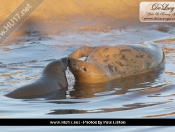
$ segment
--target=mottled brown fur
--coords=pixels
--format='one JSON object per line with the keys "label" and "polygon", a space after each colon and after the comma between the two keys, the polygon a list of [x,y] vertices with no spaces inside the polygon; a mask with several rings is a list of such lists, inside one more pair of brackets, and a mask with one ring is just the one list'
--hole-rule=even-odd
{"label": "mottled brown fur", "polygon": [[[72,53],[69,57],[69,67],[73,74],[74,74],[76,81],[81,82],[91,83],[107,81],[117,78],[149,71],[152,70],[157,69],[163,66],[164,64],[164,55],[162,49],[158,46],[154,44],[150,43],[152,44],[133,44],[110,46],[89,47],[83,46],[81,47],[77,50]],[[83,61],[77,60],[82,57],[87,57],[85,61]],[[86,68],[86,70],[80,70],[84,68]]]}

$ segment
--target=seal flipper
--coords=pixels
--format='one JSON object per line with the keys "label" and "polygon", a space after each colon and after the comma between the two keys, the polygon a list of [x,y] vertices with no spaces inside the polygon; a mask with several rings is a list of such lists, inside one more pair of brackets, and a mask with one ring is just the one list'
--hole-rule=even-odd
{"label": "seal flipper", "polygon": [[72,53],[71,53],[69,57],[71,58],[78,59],[82,57],[88,57],[93,48],[92,47],[82,46],[80,48],[76,50]]}

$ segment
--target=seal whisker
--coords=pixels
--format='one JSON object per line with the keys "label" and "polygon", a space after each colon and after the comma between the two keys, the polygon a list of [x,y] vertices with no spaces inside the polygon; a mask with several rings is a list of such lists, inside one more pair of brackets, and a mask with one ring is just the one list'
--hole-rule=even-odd
{"label": "seal whisker", "polygon": [[91,59],[90,62],[91,62],[97,58],[95,57]]}

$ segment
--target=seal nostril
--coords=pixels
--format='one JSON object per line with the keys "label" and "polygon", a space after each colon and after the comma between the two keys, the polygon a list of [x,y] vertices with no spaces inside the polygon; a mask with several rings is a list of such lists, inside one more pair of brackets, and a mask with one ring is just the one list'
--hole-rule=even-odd
{"label": "seal nostril", "polygon": [[86,71],[88,70],[84,67],[83,70]]}

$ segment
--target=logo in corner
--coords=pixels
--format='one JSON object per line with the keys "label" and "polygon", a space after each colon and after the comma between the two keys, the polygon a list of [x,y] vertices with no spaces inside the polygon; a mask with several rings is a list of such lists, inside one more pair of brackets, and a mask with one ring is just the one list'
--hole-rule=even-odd
{"label": "logo in corner", "polygon": [[139,14],[140,12],[139,17],[141,22],[175,22],[175,2],[141,2],[139,8]]}

